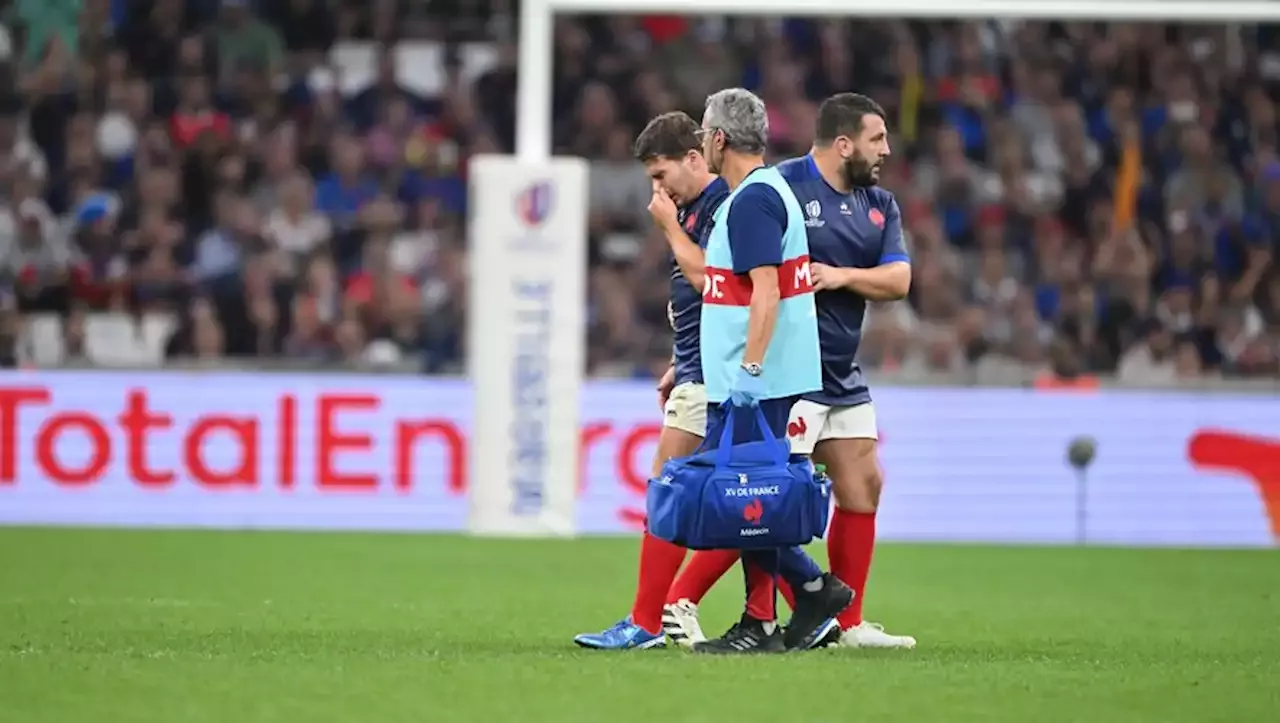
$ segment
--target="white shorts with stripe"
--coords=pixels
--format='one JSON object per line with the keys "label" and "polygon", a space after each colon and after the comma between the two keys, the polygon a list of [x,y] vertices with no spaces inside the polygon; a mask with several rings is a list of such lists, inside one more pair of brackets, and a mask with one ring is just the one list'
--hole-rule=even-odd
{"label": "white shorts with stripe", "polygon": [[829,406],[806,400],[800,400],[793,406],[788,424],[788,434],[793,454],[811,454],[817,443],[829,439],[879,439],[874,407],[871,402],[850,406]]}

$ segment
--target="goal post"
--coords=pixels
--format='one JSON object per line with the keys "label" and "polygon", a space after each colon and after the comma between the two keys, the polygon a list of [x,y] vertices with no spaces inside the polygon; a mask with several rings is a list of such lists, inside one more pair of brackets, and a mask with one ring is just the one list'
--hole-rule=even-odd
{"label": "goal post", "polygon": [[1236,23],[1280,20],[1280,1],[1272,0],[968,0],[959,3],[949,0],[786,0],[783,13],[777,0],[558,0],[523,0],[521,11],[518,55],[516,151],[522,160],[537,162],[551,157],[554,16],[559,13],[634,14],[657,13],[756,16],[839,16],[893,18],[988,19],[996,17],[1050,20],[1204,22]]}

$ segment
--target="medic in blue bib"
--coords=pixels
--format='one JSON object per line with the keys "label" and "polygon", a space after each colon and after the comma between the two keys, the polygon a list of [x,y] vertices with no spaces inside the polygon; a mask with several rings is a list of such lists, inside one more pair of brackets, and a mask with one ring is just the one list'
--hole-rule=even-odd
{"label": "medic in blue bib", "polygon": [[[711,171],[724,178],[731,194],[717,210],[706,251],[701,328],[701,357],[708,405],[706,439],[714,448],[728,412],[723,402],[742,407],[760,407],[775,436],[784,439],[792,405],[803,395],[822,389],[818,331],[803,211],[785,179],[763,161],[768,131],[764,102],[748,91],[736,88],[719,91],[707,98],[701,131],[702,152]],[[796,592],[796,607],[784,633],[776,623],[776,605],[769,605],[772,620],[760,620],[747,614],[722,637],[693,645],[694,652],[727,654],[773,652],[810,647],[835,624],[832,619],[853,601],[853,591],[830,574],[826,574],[799,548],[743,551],[748,589],[781,575]],[[734,429],[734,444],[762,439],[761,431],[743,414]]]}

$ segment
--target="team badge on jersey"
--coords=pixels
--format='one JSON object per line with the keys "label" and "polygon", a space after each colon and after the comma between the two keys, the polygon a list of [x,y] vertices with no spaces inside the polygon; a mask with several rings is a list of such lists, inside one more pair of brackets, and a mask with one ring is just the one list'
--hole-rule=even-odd
{"label": "team badge on jersey", "polygon": [[868,217],[872,224],[874,224],[877,228],[884,229],[885,223],[885,218],[882,212],[879,209],[873,208],[868,212]]}

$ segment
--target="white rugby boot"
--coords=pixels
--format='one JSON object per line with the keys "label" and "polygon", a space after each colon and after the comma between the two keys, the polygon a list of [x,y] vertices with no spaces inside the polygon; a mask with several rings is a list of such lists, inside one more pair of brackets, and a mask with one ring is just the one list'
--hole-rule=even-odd
{"label": "white rugby boot", "polygon": [[690,647],[695,643],[704,642],[706,638],[700,626],[698,619],[698,605],[683,597],[675,603],[663,605],[662,627],[663,631],[672,642],[683,647]]}
{"label": "white rugby boot", "polygon": [[842,647],[912,649],[916,646],[916,639],[911,636],[888,634],[881,624],[865,621],[858,625],[844,630],[840,637],[839,645]]}

